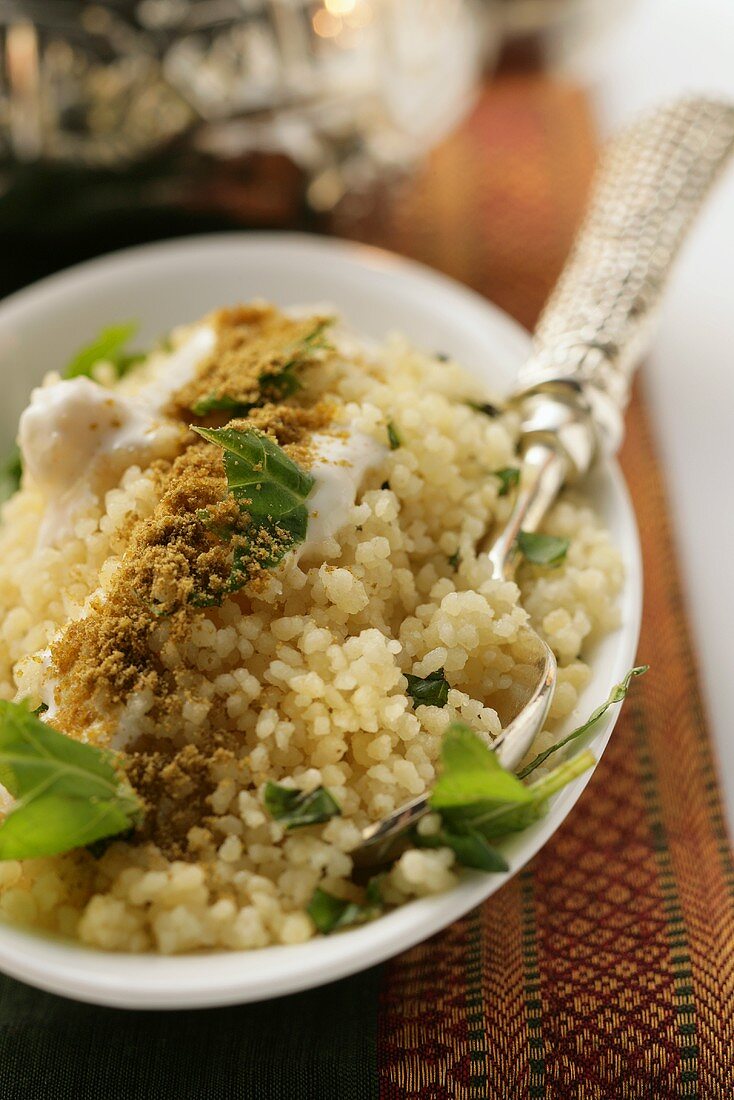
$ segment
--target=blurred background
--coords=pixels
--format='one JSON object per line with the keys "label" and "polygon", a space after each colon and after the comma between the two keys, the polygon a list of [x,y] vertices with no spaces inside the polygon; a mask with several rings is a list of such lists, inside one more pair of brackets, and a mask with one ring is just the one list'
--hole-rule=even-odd
{"label": "blurred background", "polygon": [[[734,98],[734,6],[730,0],[113,0],[0,0],[0,296],[81,259],[129,245],[187,233],[227,229],[305,230],[364,240],[410,254],[466,281],[530,326],[560,266],[582,209],[598,140],[644,106],[689,90]],[[734,800],[734,692],[729,635],[734,615],[734,584],[729,578],[730,547],[734,544],[734,510],[721,498],[722,476],[732,471],[734,299],[731,252],[734,235],[734,172],[730,172],[692,236],[671,289],[655,353],[646,367],[644,383],[667,473],[697,645],[730,811]]]}
{"label": "blurred background", "polygon": [[[601,35],[622,16],[628,0],[616,0],[613,17],[605,0],[110,0],[104,3],[75,0],[0,0],[0,230],[22,241],[18,265],[5,275],[4,292],[48,268],[136,239],[229,224],[266,228],[298,226],[324,231],[377,208],[465,118],[497,70],[562,63],[573,41]],[[55,237],[54,258],[29,254],[28,235],[47,237]]]}

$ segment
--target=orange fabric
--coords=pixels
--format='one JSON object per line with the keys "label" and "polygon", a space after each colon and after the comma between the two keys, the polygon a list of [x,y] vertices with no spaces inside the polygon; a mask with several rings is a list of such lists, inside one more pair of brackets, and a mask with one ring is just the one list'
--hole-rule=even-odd
{"label": "orange fabric", "polygon": [[[629,410],[622,462],[641,523],[646,585],[640,660],[651,663],[651,673],[634,687],[608,749],[578,806],[533,863],[479,910],[389,964],[382,989],[379,1050],[380,1085],[382,1097],[481,1098],[547,1097],[632,1098],[703,1097],[709,1100],[734,1097],[734,873],[686,623],[664,488],[640,392]],[[531,326],[562,264],[585,200],[595,157],[593,125],[582,93],[540,75],[502,77],[487,89],[467,123],[436,152],[415,179],[357,223],[340,222],[337,231],[410,255],[454,275]]]}

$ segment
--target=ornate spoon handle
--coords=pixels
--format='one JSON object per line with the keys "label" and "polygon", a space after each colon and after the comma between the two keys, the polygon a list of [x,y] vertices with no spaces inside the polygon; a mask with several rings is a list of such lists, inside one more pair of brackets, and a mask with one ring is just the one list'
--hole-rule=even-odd
{"label": "ornate spoon handle", "polygon": [[[620,444],[632,373],[646,349],[666,279],[688,229],[716,177],[734,147],[734,105],[692,97],[646,115],[610,144],[601,162],[591,202],[570,257],[537,325],[532,356],[519,375],[519,390],[572,391],[591,414],[598,443],[612,453]],[[571,454],[579,474],[587,464]]]}

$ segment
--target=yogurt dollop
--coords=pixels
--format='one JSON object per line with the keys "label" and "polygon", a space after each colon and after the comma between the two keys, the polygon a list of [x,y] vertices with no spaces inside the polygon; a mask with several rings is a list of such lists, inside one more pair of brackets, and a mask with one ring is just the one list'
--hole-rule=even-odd
{"label": "yogurt dollop", "polygon": [[348,521],[366,473],[382,464],[388,449],[363,432],[347,430],[341,435],[314,434],[311,441],[317,456],[309,471],[316,483],[306,502],[309,512],[309,520],[306,537],[300,549],[302,554],[335,535]]}
{"label": "yogurt dollop", "polygon": [[200,326],[178,349],[163,358],[150,381],[132,393],[109,390],[86,377],[61,380],[34,390],[29,405],[20,418],[18,439],[24,468],[46,498],[46,512],[39,537],[39,544],[47,545],[65,536],[76,513],[97,494],[108,489],[129,465],[146,463],[175,452],[183,428],[163,415],[163,410],[171,395],[192,377],[199,363],[214,347],[217,335],[211,326]]}

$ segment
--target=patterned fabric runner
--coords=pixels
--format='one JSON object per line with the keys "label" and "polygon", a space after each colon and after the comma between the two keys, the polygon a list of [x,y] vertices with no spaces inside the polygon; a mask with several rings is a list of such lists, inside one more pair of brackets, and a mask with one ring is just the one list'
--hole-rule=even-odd
{"label": "patterned fabric runner", "polygon": [[[389,964],[383,981],[377,1046],[381,1095],[386,1098],[646,1098],[734,1096],[734,886],[733,869],[686,620],[663,484],[640,392],[630,408],[622,462],[641,527],[645,573],[645,602],[639,656],[652,670],[632,693],[599,768],[569,819],[531,864],[478,911]],[[352,234],[423,260],[465,281],[531,326],[564,259],[589,183],[594,157],[593,127],[582,94],[539,77],[512,77],[491,87],[467,124],[435,156],[425,172],[374,226],[366,219]]]}

